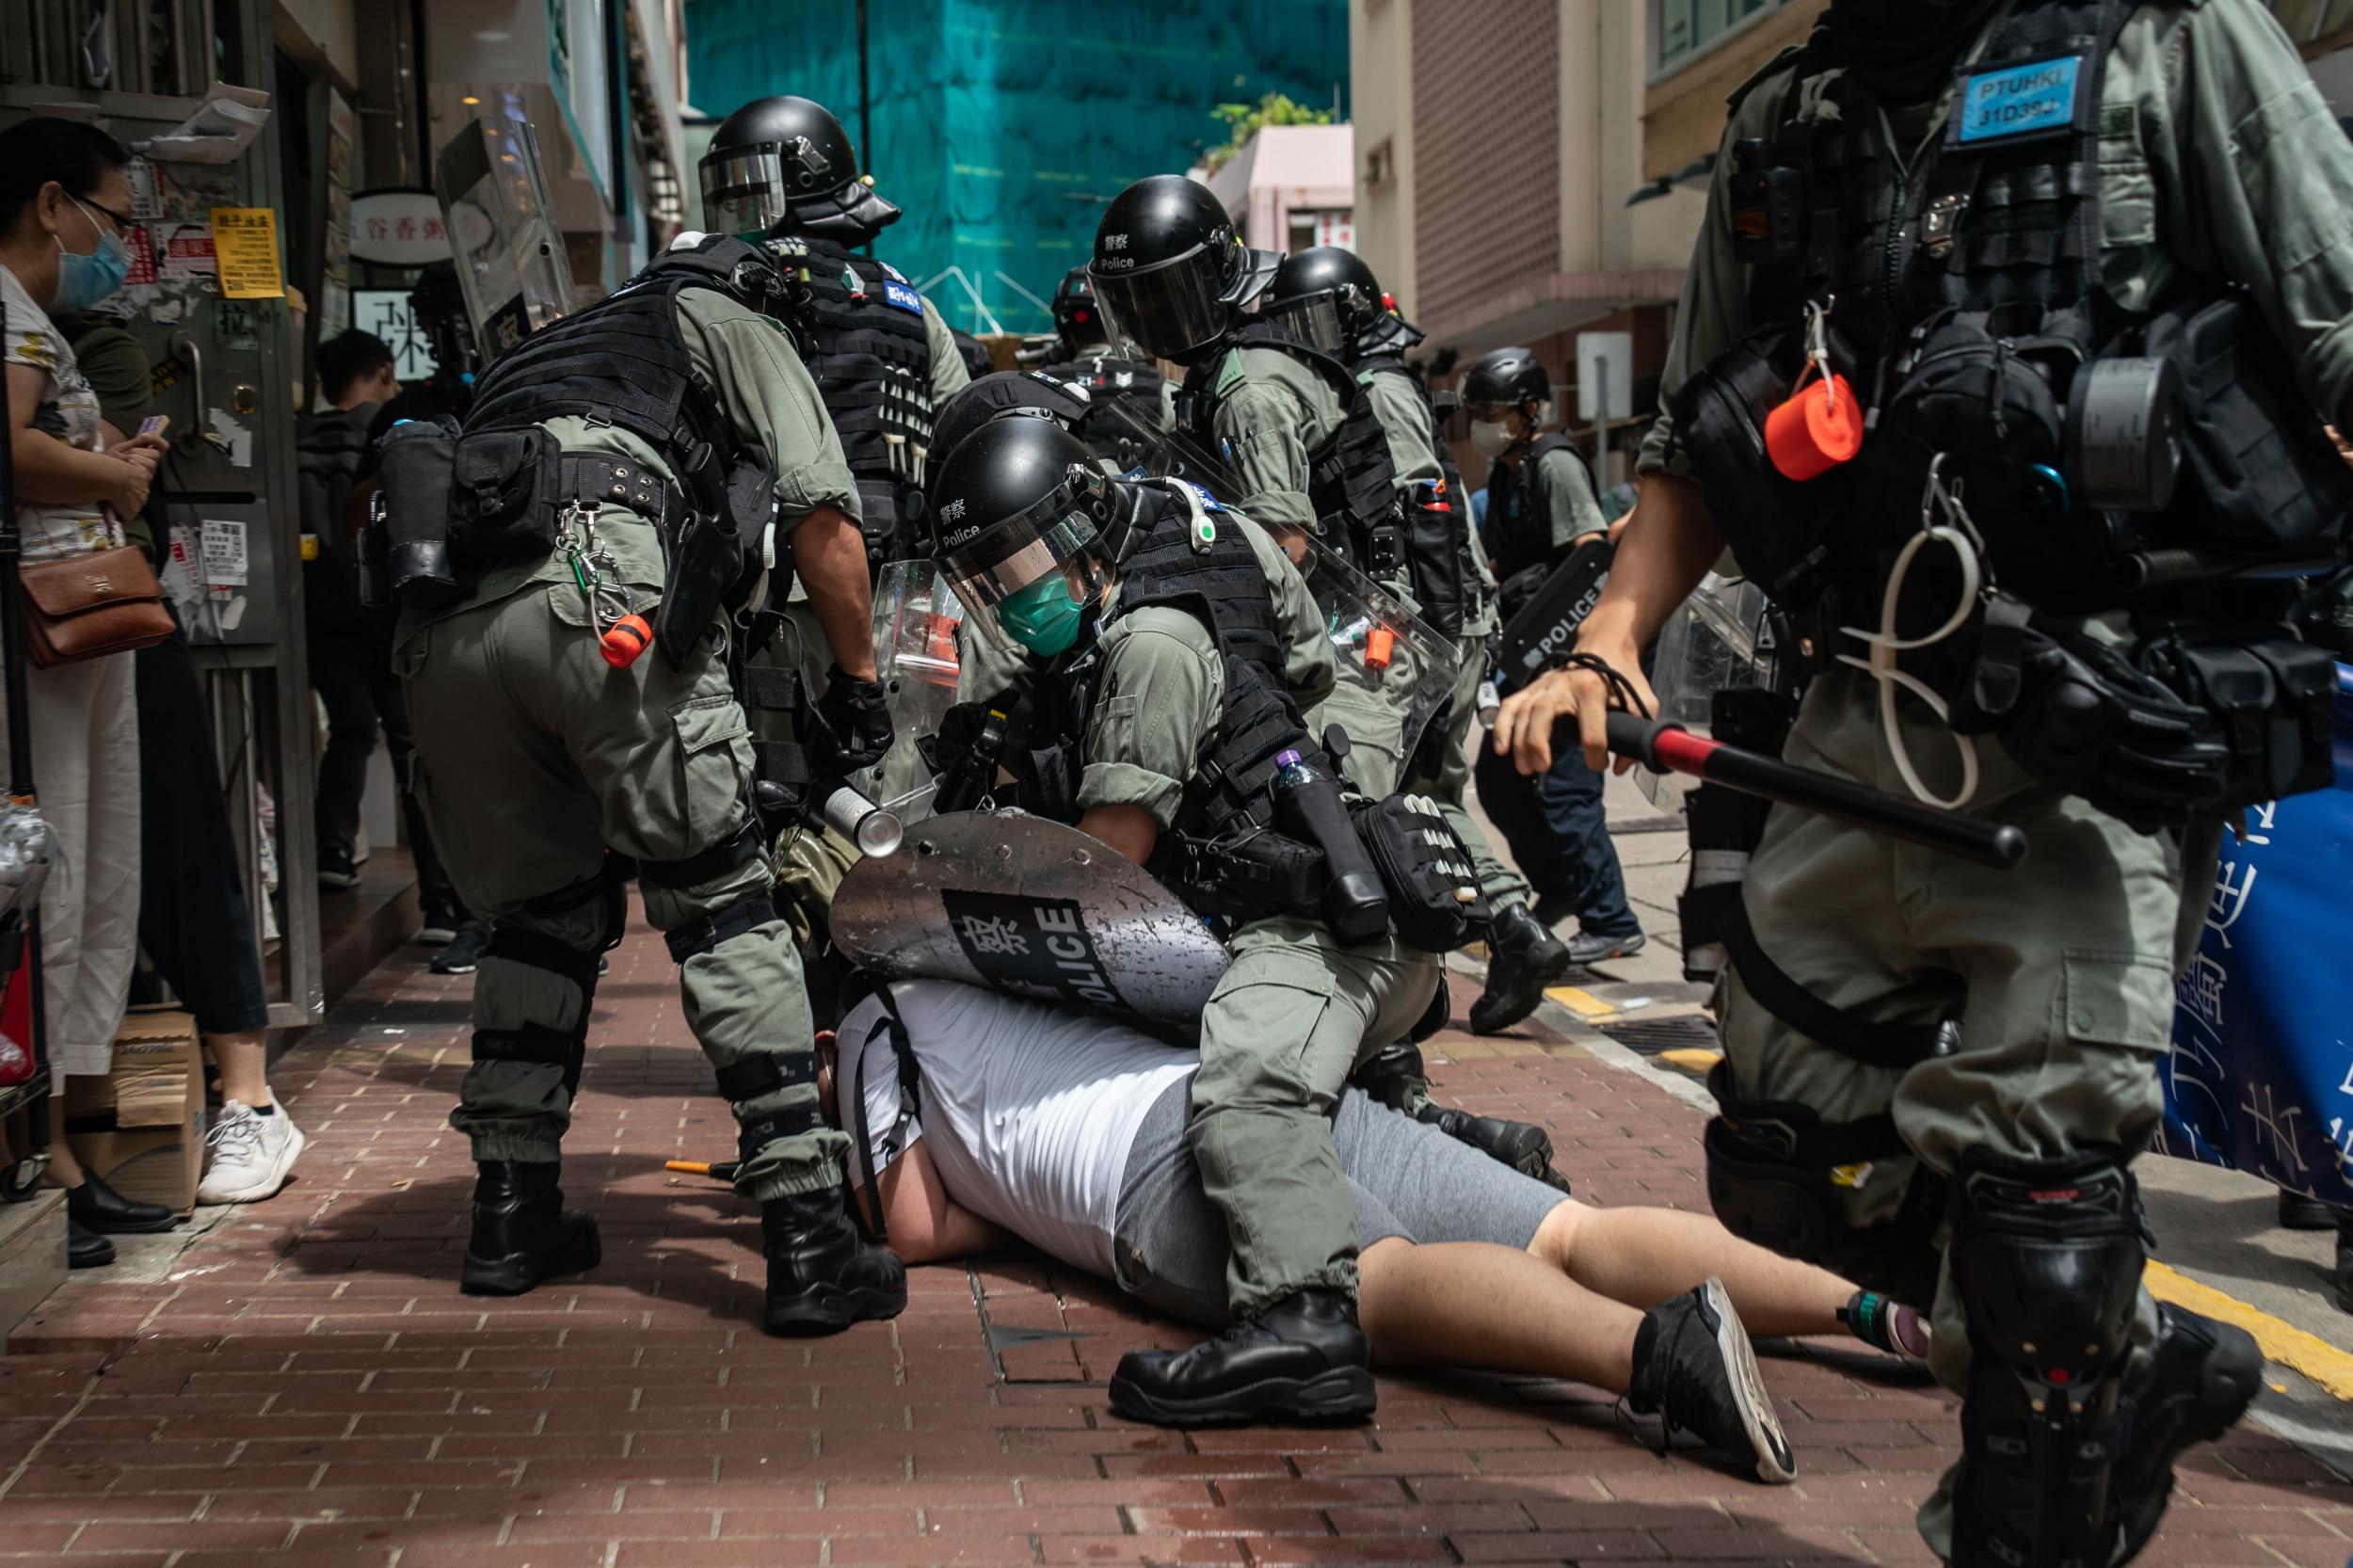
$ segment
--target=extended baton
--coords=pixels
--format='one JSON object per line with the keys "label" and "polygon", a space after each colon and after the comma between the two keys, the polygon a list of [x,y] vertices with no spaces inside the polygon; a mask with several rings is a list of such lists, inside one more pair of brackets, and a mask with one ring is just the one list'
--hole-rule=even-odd
{"label": "extended baton", "polygon": [[1611,752],[1639,761],[1657,772],[1673,772],[1881,832],[1903,840],[2001,870],[2015,868],[2026,856],[2029,841],[2022,829],[1909,800],[1836,776],[1801,768],[1769,756],[1694,734],[1679,724],[1614,711],[1607,715],[1607,745]]}

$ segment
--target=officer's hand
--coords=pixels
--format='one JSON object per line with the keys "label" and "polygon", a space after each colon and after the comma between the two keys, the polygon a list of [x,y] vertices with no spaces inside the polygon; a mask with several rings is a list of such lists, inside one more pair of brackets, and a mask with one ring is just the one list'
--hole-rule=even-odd
{"label": "officer's hand", "polygon": [[[1583,668],[1550,671],[1505,700],[1491,732],[1496,754],[1513,758],[1519,772],[1531,776],[1550,770],[1555,725],[1562,720],[1575,720],[1587,764],[1597,772],[1612,766],[1606,743],[1606,720],[1610,705],[1610,687],[1600,676]],[[1592,648],[1623,676],[1635,697],[1651,712],[1657,712],[1657,698],[1641,673],[1637,650],[1624,648],[1613,652]],[[1614,766],[1620,773],[1632,764],[1622,758]]]}
{"label": "officer's hand", "polygon": [[837,664],[828,673],[826,690],[815,708],[818,733],[809,740],[820,774],[839,777],[877,763],[889,749],[894,733],[885,688],[880,681],[847,676]]}

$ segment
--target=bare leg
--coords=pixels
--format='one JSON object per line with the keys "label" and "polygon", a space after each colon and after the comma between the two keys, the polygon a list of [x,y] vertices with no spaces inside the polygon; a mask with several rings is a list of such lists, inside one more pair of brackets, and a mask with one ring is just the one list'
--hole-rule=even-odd
{"label": "bare leg", "polygon": [[204,1038],[219,1069],[223,1097],[257,1110],[273,1104],[266,1078],[266,1032],[257,1030],[222,1034],[207,1034]]}
{"label": "bare leg", "polygon": [[1379,1365],[1465,1367],[1572,1379],[1621,1395],[1630,1387],[1634,1339],[1643,1315],[1639,1309],[1605,1299],[1531,1253],[1480,1241],[1417,1245],[1393,1237],[1376,1243],[1360,1256],[1360,1318]]}
{"label": "bare leg", "polygon": [[48,1185],[69,1189],[81,1186],[85,1174],[67,1143],[64,1084],[61,1079],[55,1081],[47,1104],[50,1136],[48,1150],[49,1160],[43,1178]]}
{"label": "bare leg", "polygon": [[1774,1336],[1845,1333],[1836,1312],[1855,1294],[1853,1285],[1817,1267],[1794,1261],[1733,1237],[1714,1217],[1660,1208],[1599,1208],[1568,1199],[1552,1209],[1529,1245],[1529,1252],[1595,1293],[1640,1309],[1658,1305],[1694,1288],[1712,1274],[1721,1278],[1744,1323],[1753,1334]]}

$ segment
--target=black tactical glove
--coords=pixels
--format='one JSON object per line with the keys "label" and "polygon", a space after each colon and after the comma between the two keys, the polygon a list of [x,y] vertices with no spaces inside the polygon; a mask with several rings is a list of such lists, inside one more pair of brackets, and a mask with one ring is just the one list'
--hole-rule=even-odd
{"label": "black tactical glove", "polygon": [[848,677],[838,664],[828,671],[826,689],[814,710],[815,731],[808,739],[814,767],[822,776],[843,776],[879,762],[892,744],[893,727],[882,682]]}

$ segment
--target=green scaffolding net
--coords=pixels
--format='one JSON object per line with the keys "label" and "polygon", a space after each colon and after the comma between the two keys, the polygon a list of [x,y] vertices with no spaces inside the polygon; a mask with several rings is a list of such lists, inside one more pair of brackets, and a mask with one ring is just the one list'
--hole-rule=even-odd
{"label": "green scaffolding net", "polygon": [[[1067,269],[1086,260],[1102,206],[1127,184],[1148,173],[1183,171],[1227,134],[1211,108],[1279,90],[1305,104],[1344,105],[1349,47],[1345,0],[1196,0],[1184,7],[1075,0],[867,0],[870,145],[859,149],[882,193],[906,210],[874,249],[926,290],[953,325],[980,333],[1049,330],[1043,302]],[[856,0],[689,0],[686,10],[691,101],[714,118],[757,96],[791,91],[826,104],[857,138],[858,57]]]}

